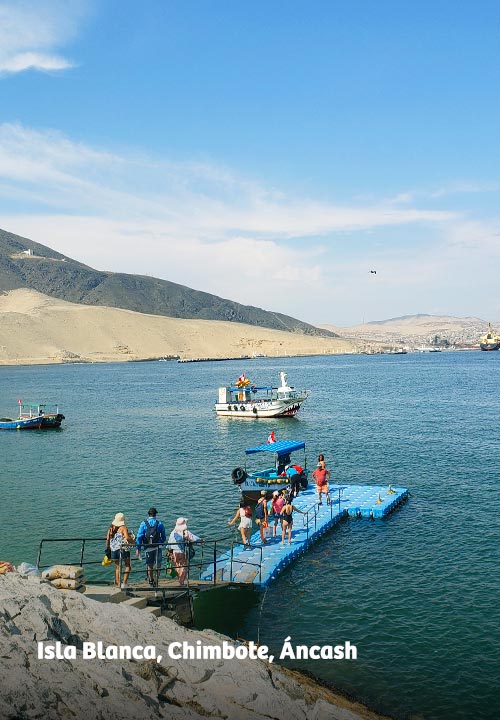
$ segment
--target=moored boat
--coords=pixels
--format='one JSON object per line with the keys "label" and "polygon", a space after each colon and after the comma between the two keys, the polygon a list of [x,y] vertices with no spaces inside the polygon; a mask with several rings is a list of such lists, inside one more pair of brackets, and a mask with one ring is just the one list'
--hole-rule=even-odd
{"label": "moored boat", "polygon": [[254,385],[243,373],[234,386],[219,387],[218,401],[215,405],[216,414],[220,416],[252,418],[290,417],[295,415],[308,396],[308,390],[296,390],[287,384],[287,372],[280,372],[281,386],[275,387]]}
{"label": "moored boat", "polygon": [[37,429],[41,429],[43,417],[41,416],[24,419],[19,419],[14,420],[10,418],[0,418],[0,430],[18,430]]}
{"label": "moored boat", "polygon": [[24,403],[19,400],[19,420],[30,420],[33,418],[41,418],[41,429],[50,429],[59,428],[65,417],[62,413],[60,413],[57,405],[50,405],[43,403]]}
{"label": "moored boat", "polygon": [[[262,490],[268,491],[270,496],[274,490],[282,490],[291,484],[293,475],[297,475],[302,490],[308,487],[308,472],[306,466],[305,441],[280,440],[250,448],[245,450],[245,462],[244,467],[235,468],[232,473],[232,480],[240,489],[244,500],[248,502],[256,502],[260,496]],[[272,456],[273,464],[262,469],[247,471],[247,457],[258,453],[262,453]],[[304,452],[299,462],[292,462],[291,454],[300,450]],[[270,438],[274,438],[274,433],[271,433]]]}
{"label": "moored boat", "polygon": [[490,322],[488,324],[488,330],[486,334],[481,338],[480,345],[480,349],[484,351],[491,351],[500,349],[500,337],[492,330]]}

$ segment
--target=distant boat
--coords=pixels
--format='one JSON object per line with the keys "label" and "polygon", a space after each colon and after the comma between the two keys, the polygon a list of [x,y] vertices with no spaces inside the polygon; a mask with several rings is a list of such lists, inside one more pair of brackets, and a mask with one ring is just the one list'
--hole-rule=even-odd
{"label": "distant boat", "polygon": [[480,349],[484,351],[491,351],[500,349],[500,337],[494,333],[491,327],[491,323],[488,323],[488,332],[481,338],[480,345]]}
{"label": "distant boat", "polygon": [[281,385],[279,387],[261,386],[253,385],[243,373],[234,386],[219,387],[218,401],[215,405],[216,414],[220,416],[252,418],[290,417],[295,415],[308,396],[308,390],[297,390],[287,385],[287,373],[280,372]]}

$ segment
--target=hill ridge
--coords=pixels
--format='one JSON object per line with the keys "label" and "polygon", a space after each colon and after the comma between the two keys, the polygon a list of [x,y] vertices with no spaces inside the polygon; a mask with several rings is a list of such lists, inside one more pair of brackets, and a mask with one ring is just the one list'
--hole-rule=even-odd
{"label": "hill ridge", "polygon": [[[167,280],[148,276],[97,270],[32,240],[0,229],[0,292],[24,288],[32,289],[49,296],[79,304],[120,308],[142,313],[176,318],[214,320],[243,323],[254,326],[323,337],[337,337],[336,333],[317,327],[281,313],[243,304]],[[30,249],[34,254],[26,254]]]}

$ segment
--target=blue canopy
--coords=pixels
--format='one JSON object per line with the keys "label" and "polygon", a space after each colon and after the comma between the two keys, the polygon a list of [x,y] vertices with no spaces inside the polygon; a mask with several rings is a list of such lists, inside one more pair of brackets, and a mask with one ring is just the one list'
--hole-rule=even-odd
{"label": "blue canopy", "polygon": [[301,441],[295,441],[283,440],[272,443],[268,443],[252,448],[246,449],[245,454],[251,454],[264,451],[267,452],[275,453],[279,456],[287,454],[291,452],[305,448],[305,442]]}

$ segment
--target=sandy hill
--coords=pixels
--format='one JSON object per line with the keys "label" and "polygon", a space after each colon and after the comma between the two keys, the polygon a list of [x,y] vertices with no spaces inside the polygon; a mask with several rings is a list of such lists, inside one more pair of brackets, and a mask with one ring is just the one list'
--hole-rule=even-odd
{"label": "sandy hill", "polygon": [[0,292],[23,288],[30,288],[46,295],[71,302],[94,306],[103,306],[121,308],[143,313],[179,318],[229,321],[316,336],[332,336],[331,332],[282,314],[242,304],[162,279],[130,274],[98,271],[31,240],[0,229]]}
{"label": "sandy hill", "polygon": [[83,305],[56,299],[30,289],[16,289],[0,296],[0,364],[33,364],[83,361],[87,362],[136,360],[174,355],[184,358],[213,357],[236,357],[260,353],[270,356],[300,355],[349,352],[354,346],[350,341],[333,337],[319,337],[225,321],[195,320],[163,317],[109,307]]}

